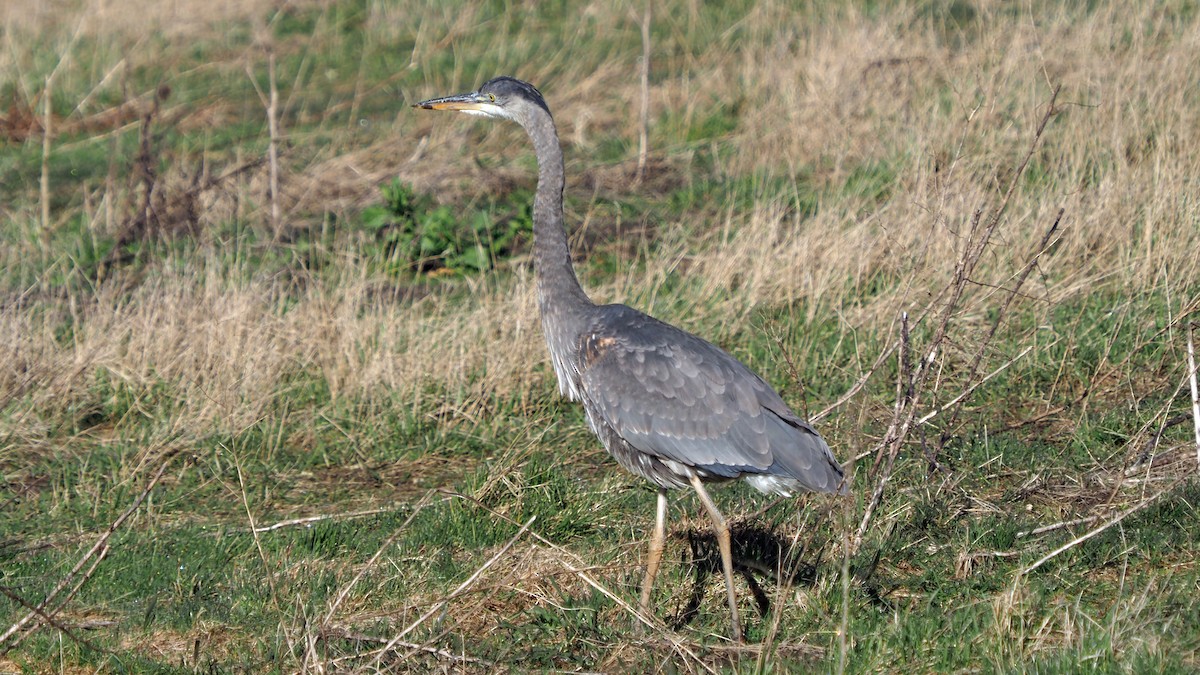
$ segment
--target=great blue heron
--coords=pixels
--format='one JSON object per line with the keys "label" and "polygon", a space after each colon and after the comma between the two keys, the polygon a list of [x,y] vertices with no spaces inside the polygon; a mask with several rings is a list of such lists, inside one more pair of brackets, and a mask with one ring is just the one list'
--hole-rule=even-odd
{"label": "great blue heron", "polygon": [[703,484],[742,478],[760,491],[789,496],[799,491],[844,492],[843,470],[820,435],[794,412],[767,383],[722,349],[698,337],[622,304],[595,305],[581,288],[572,265],[563,221],[562,200],[564,184],[563,157],[552,115],[541,93],[530,84],[510,77],[496,77],[474,92],[423,101],[413,106],[433,110],[452,110],[515,121],[526,130],[534,146],[539,167],[533,213],[535,271],[542,325],[561,393],[583,404],[590,428],[620,465],[659,486],[656,515],[640,597],[640,610],[648,617],[651,591],[664,548],[668,488],[693,487],[713,522],[722,562],[731,617],[732,640],[742,641],[734,588],[729,527]]}

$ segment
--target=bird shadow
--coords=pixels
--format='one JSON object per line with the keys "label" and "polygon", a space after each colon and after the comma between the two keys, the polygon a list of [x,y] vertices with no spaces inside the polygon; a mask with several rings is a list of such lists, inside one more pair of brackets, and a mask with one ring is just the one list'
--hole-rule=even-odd
{"label": "bird shadow", "polygon": [[[730,532],[734,572],[745,579],[761,615],[765,617],[770,610],[771,599],[759,582],[759,578],[766,578],[782,586],[804,585],[811,586],[815,583],[817,565],[800,559],[805,550],[767,528],[747,523],[730,523]],[[691,623],[698,615],[710,577],[715,577],[723,583],[723,572],[718,543],[711,529],[689,529],[672,536],[687,541],[693,577],[687,601],[671,621],[672,629],[678,630]]]}

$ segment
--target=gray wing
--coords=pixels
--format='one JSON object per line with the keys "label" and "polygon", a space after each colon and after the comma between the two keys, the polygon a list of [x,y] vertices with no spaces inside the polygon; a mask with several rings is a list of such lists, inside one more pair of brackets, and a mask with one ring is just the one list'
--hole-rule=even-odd
{"label": "gray wing", "polygon": [[625,306],[604,305],[580,339],[580,382],[589,412],[596,415],[636,450],[729,478],[759,474],[794,479],[809,491],[833,492],[842,481],[842,470],[823,439],[809,424],[795,415],[771,387],[725,351],[695,336]]}

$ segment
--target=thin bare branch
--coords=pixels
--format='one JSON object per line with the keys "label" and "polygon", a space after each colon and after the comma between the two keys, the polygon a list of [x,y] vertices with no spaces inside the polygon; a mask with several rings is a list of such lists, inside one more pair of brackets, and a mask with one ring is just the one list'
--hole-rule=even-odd
{"label": "thin bare branch", "polygon": [[[100,653],[111,653],[92,641],[86,639],[76,633],[72,628],[59,621],[55,617],[36,607],[31,604],[8,587],[0,585],[0,593],[7,597],[14,602],[36,614],[42,623],[51,627],[65,635],[73,641],[83,645],[90,649]],[[18,639],[13,643],[14,648],[22,640]],[[96,559],[101,559],[104,553]]]}
{"label": "thin bare branch", "polygon": [[[321,639],[337,638],[361,642],[382,643],[389,645],[371,653],[382,655],[397,647],[426,653],[455,662],[490,667],[495,667],[494,663],[486,660],[455,653],[448,650],[427,645],[403,641],[389,641],[385,639],[356,632],[346,627],[335,626],[322,629]],[[363,656],[359,654],[348,658],[355,658]]]}
{"label": "thin bare branch", "polygon": [[[478,578],[504,555],[525,533],[537,517],[533,516],[522,525],[518,532],[486,562],[474,572],[447,596],[433,605],[423,614],[390,640],[383,648],[382,653],[386,653],[395,647],[403,638],[414,630],[473,585]],[[377,657],[373,665],[377,666],[381,657]]]}
{"label": "thin bare branch", "polygon": [[[1014,300],[1018,297],[1025,282],[1049,246],[1054,235],[1057,231],[1066,209],[1060,208],[1053,222],[1039,243],[1035,251],[1018,276],[1015,283],[1010,289],[1005,300],[997,312],[987,332],[977,346],[965,380],[966,390],[952,401],[953,408],[950,414],[938,444],[939,450],[945,446],[956,423],[966,400],[974,390],[988,378],[976,383],[975,379],[985,354]],[[932,414],[922,420],[928,419]]]}
{"label": "thin bare branch", "polygon": [[1091,523],[1101,519],[1112,514],[1106,513],[1101,513],[1075,519],[1055,523],[1035,528],[1031,530],[1023,531],[1019,531],[1016,536],[1020,538],[1028,536],[1034,536],[1061,529],[1078,525]]}
{"label": "thin bare branch", "polygon": [[[962,253],[956,264],[954,276],[941,312],[940,320],[916,367],[910,366],[907,313],[903,317],[900,351],[900,376],[897,386],[897,400],[892,421],[878,449],[871,473],[877,474],[876,485],[859,527],[851,543],[852,551],[857,551],[867,531],[873,515],[881,502],[896,458],[915,422],[927,379],[948,336],[951,320],[957,315],[964,292],[998,226],[1017,185],[1038,147],[1047,124],[1056,111],[1055,103],[1061,87],[1056,87],[1053,92],[1024,157],[1011,179],[998,207],[985,224],[982,219],[983,209],[976,210],[970,222]],[[931,467],[936,467],[936,456],[930,455]]]}
{"label": "thin bare branch", "polygon": [[325,514],[291,519],[282,521],[269,525],[255,527],[254,532],[263,533],[298,526],[308,526],[318,522],[329,521],[340,521],[354,519],[396,511],[396,507],[372,509],[339,514]]}
{"label": "thin bare branch", "polygon": [[861,390],[887,359],[896,350],[900,342],[893,342],[880,352],[873,364],[859,378],[855,383],[834,402],[811,417],[808,421],[817,424],[834,410],[842,406]]}
{"label": "thin bare branch", "polygon": [[1014,357],[1003,364],[970,386],[950,401],[916,420],[916,425],[921,425],[926,423],[937,415],[966,399],[972,393],[978,388],[1005,370],[1032,351],[1035,348],[1031,345],[1024,349]]}
{"label": "thin bare branch", "polygon": [[648,148],[649,87],[649,77],[651,46],[650,28],[651,24],[651,11],[652,3],[647,0],[643,16],[640,22],[642,45],[643,49],[640,65],[640,109],[638,131],[639,129],[639,147],[638,162],[635,177],[635,183],[642,183],[647,162]]}
{"label": "thin bare branch", "polygon": [[[52,617],[62,608],[63,603],[53,610],[47,610],[65,588],[73,582],[77,582],[64,601],[70,598],[92,574],[107,552],[108,541],[112,536],[141,505],[159,481],[177,452],[173,449],[164,453],[162,462],[157,471],[130,506],[115,519],[93,545],[46,597],[41,603],[23,617],[12,624],[0,637],[0,655],[5,654],[20,642],[20,638],[10,644],[4,644],[36,617]],[[76,576],[94,557],[97,558],[82,577],[76,580]]]}
{"label": "thin bare branch", "polygon": [[1020,571],[1015,577],[1014,582],[1021,577],[1027,575],[1059,555],[1105,531],[1130,516],[1142,510],[1156,502],[1164,495],[1170,492],[1189,477],[1184,477],[1174,481],[1167,487],[1155,494],[1143,500],[1134,506],[1122,512],[1112,519],[1050,552],[1028,567]]}
{"label": "thin bare branch", "polygon": [[1193,324],[1189,323],[1188,327],[1187,346],[1189,378],[1196,447],[1198,470],[1200,470],[1200,390],[1197,383],[1197,368],[1195,354]]}
{"label": "thin bare branch", "polygon": [[330,606],[322,623],[323,628],[329,625],[338,608],[351,591],[368,571],[374,568],[375,564],[384,551],[388,550],[400,533],[404,532],[414,519],[430,502],[434,491],[430,489],[418,502],[409,516],[399,528],[389,536],[368,561],[359,570],[352,579],[343,586]]}

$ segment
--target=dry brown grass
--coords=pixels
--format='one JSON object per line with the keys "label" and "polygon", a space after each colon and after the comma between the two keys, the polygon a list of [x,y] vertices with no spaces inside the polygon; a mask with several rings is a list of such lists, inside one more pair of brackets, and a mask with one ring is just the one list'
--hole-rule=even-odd
{"label": "dry brown grass", "polygon": [[[273,3],[269,0],[134,0],[118,2],[110,0],[13,0],[0,7],[0,22],[9,30],[25,32],[51,32],[76,29],[83,34],[108,38],[115,37],[141,39],[153,35],[174,39],[192,39],[211,36],[224,25],[231,22],[260,20]],[[308,0],[289,0],[288,4],[296,8],[319,4]]]}
{"label": "dry brown grass", "polygon": [[[1014,166],[1051,84],[1064,84],[1062,111],[1036,161],[1067,190],[1019,192],[981,276],[1000,284],[1021,265],[1060,206],[1068,213],[1051,264],[1055,283],[1032,292],[1050,305],[1101,285],[1132,290],[1195,285],[1200,243],[1190,177],[1199,174],[1200,119],[1186,91],[1200,59],[1195,37],[1163,41],[1155,30],[1137,31],[1114,58],[1118,23],[1161,28],[1166,19],[1159,9],[1108,6],[1080,21],[1073,14],[1002,17],[999,4],[986,4],[981,11],[995,16],[957,50],[903,27],[918,20],[904,7],[867,22],[843,16],[801,39],[777,26],[788,21],[785,9],[768,5],[743,20],[750,38],[711,47],[700,56],[697,78],[665,78],[652,88],[653,107],[682,113],[723,100],[743,99],[735,153],[724,160],[729,174],[785,172],[796,166],[819,166],[814,184],[838,185],[849,167],[873,160],[894,162],[897,176],[885,205],[863,204],[853,195],[832,195],[813,218],[796,215],[783,195],[768,197],[749,211],[715,214],[711,226],[695,229],[592,292],[599,299],[621,301],[641,294],[686,256],[699,286],[685,289],[710,316],[668,317],[706,325],[739,325],[756,305],[805,302],[809,316],[835,310],[850,330],[885,331],[901,309],[914,309],[949,280],[971,213],[998,203],[997,186]],[[210,270],[165,273],[127,299],[100,294],[72,345],[56,345],[43,321],[24,311],[4,313],[5,359],[20,365],[5,391],[32,377],[47,400],[67,401],[98,367],[136,384],[155,376],[184,383],[189,416],[197,420],[222,418],[233,427],[255,417],[257,407],[286,394],[281,375],[311,366],[320,370],[337,396],[370,392],[381,386],[418,397],[428,383],[500,394],[545,382],[530,284],[471,280],[473,301],[467,308],[428,299],[402,309],[371,305],[365,293],[370,282],[349,269],[334,285],[311,288],[289,312],[282,312],[269,281],[231,284]],[[401,114],[392,140],[312,164],[311,176],[332,176],[327,188],[301,175],[288,188],[325,202],[339,193],[361,200],[387,175],[399,174],[437,192],[487,174],[474,169],[431,173],[421,162],[403,162],[422,140],[452,167],[475,152],[492,153],[520,138],[515,129],[486,129],[481,149],[468,151],[461,125]],[[636,88],[616,67],[544,84],[568,140],[586,107],[594,129],[635,98]],[[910,279],[864,301],[858,290],[881,275]],[[208,22],[220,22],[258,5],[220,2]],[[186,7],[168,6],[141,19],[171,23]],[[96,6],[98,31],[109,17],[134,15]],[[959,98],[945,103],[936,95],[948,82]],[[586,167],[586,158],[569,150],[573,168]],[[356,176],[352,186],[334,187],[344,176]],[[994,292],[984,288],[974,298],[983,303]]]}
{"label": "dry brown grass", "polygon": [[[724,342],[752,330],[762,308],[783,308],[803,322],[836,322],[843,341],[866,345],[844,369],[857,377],[898,337],[901,311],[918,321],[941,308],[977,212],[996,213],[1055,87],[1063,87],[1052,119],[952,320],[953,338],[938,352],[929,405],[949,401],[1007,289],[1026,266],[1061,208],[1067,214],[1021,295],[1026,322],[1005,329],[1008,343],[1043,352],[1092,328],[1083,321],[1047,326],[1054,308],[1100,293],[1133,299],[1170,298],[1154,339],[1176,344],[1180,322],[1200,308],[1200,112],[1194,82],[1200,67],[1200,19],[1156,5],[1103,4],[1091,13],[980,0],[974,20],[956,30],[930,28],[922,8],[901,3],[871,12],[833,7],[797,15],[787,3],[764,2],[709,45],[688,43],[697,12],[657,13],[679,44],[659,42],[650,90],[652,155],[645,190],[664,193],[690,182],[699,144],[654,128],[656,118],[688,127],[738,102],[737,124],[712,160],[720,177],[786,185],[732,207],[639,226],[656,246],[615,247],[613,271],[588,289],[597,301],[628,302]],[[39,279],[0,298],[0,396],[5,483],[31,491],[50,489],[23,469],[21,458],[56,451],[64,428],[88,415],[98,378],[115,382],[149,401],[162,384],[172,399],[170,420],[155,420],[145,444],[239,433],[288,406],[295,394],[319,380],[334,402],[380,402],[466,430],[484,423],[500,400],[533,407],[551,387],[528,261],[516,260],[502,275],[465,277],[448,293],[395,291],[346,245],[333,273],[268,277],[230,272],[218,226],[238,215],[266,228],[266,168],[257,166],[200,194],[195,257],[169,258],[133,278],[116,277],[80,296]],[[371,3],[368,42],[377,49],[412,39],[411,67],[428,75],[420,90],[399,93],[387,82],[364,86],[355,98],[395,97],[397,115],[367,134],[348,129],[311,154],[298,133],[282,179],[283,216],[299,228],[375,201],[377,185],[395,176],[451,204],[529,184],[528,152],[518,129],[407,114],[405,98],[464,89],[495,73],[443,72],[427,64],[461,39],[486,31],[471,4],[456,11]],[[571,203],[587,205],[567,218],[580,233],[617,231],[604,201],[634,190],[630,160],[607,164],[592,158],[606,136],[634,140],[640,88],[627,57],[579,58],[565,49],[513,72],[543,86],[566,145]],[[69,56],[77,34],[95,40],[113,70],[153,58],[135,50],[144,34],[161,30],[171,41],[211,37],[229,23],[259,21],[269,5],[265,0],[115,2],[5,3],[0,69],[29,70],[30,53],[12,47],[19,37],[42,32]],[[1128,429],[1130,457],[1094,457],[1094,467],[1074,475],[1029,476],[1020,502],[1052,519],[1086,515],[1101,523],[1191,470],[1189,448],[1173,445],[1144,466],[1132,458],[1156,429]],[[563,552],[530,543],[501,561],[478,592],[448,608],[449,620],[465,634],[487,635],[503,617],[587,585]],[[1015,642],[1013,659],[1079,642],[1081,625],[1094,620],[1066,598],[1047,623],[1015,587],[993,599],[997,632]],[[461,472],[422,460],[419,468],[399,461],[386,472],[343,470],[303,475],[290,487],[297,495],[333,483],[387,488],[387,497],[415,496],[413,475],[433,483]],[[876,389],[851,399],[824,427],[840,457],[867,456],[891,413]],[[1170,386],[1106,357],[1086,385],[1063,383],[1080,402],[1132,406]],[[993,510],[1004,495],[962,492],[950,478],[943,485],[904,485],[873,526],[891,532],[932,489],[945,491],[964,514]],[[137,188],[112,175],[105,184],[54,188],[89,193],[83,218],[94,233],[116,233]],[[1069,438],[1078,420],[1050,406],[1053,390],[998,411],[993,428],[1037,422],[1051,438]],[[0,253],[0,266],[16,268],[24,257],[56,258],[39,246],[37,202],[15,198],[0,214],[26,243]],[[445,595],[433,592],[399,607],[377,607],[356,596],[340,614],[352,629],[384,617],[399,629]],[[197,638],[230,648],[204,626],[188,634],[131,636],[129,649],[185,658]],[[1158,587],[1152,582],[1117,609],[1126,620],[1109,626],[1115,644],[1156,640],[1136,633]],[[85,100],[57,128],[88,129],[86,121],[103,117],[101,137],[135,121],[122,107],[98,110]],[[4,120],[36,137],[38,84],[17,77],[17,98]],[[160,118],[195,128],[231,119],[219,94],[200,110],[165,107]],[[583,11],[597,37],[639,30],[623,11],[592,4]],[[863,166],[885,167],[886,200],[846,187]],[[250,51],[210,67],[237,78],[265,63]],[[963,579],[989,567],[993,552],[962,550]],[[800,339],[786,356],[799,362],[823,362],[822,345]],[[197,169],[183,160],[160,177],[177,191]],[[59,91],[109,74],[74,72],[66,65]],[[537,441],[504,450],[497,466],[511,469]],[[814,215],[795,208],[800,194],[820,196]],[[1012,357],[986,349],[984,373]],[[1130,311],[1113,311],[1114,336]],[[656,290],[683,276],[667,300]],[[61,256],[49,269],[70,270],[73,261]],[[1134,321],[1150,321],[1159,311],[1135,311]],[[87,429],[101,439],[112,428]]]}

